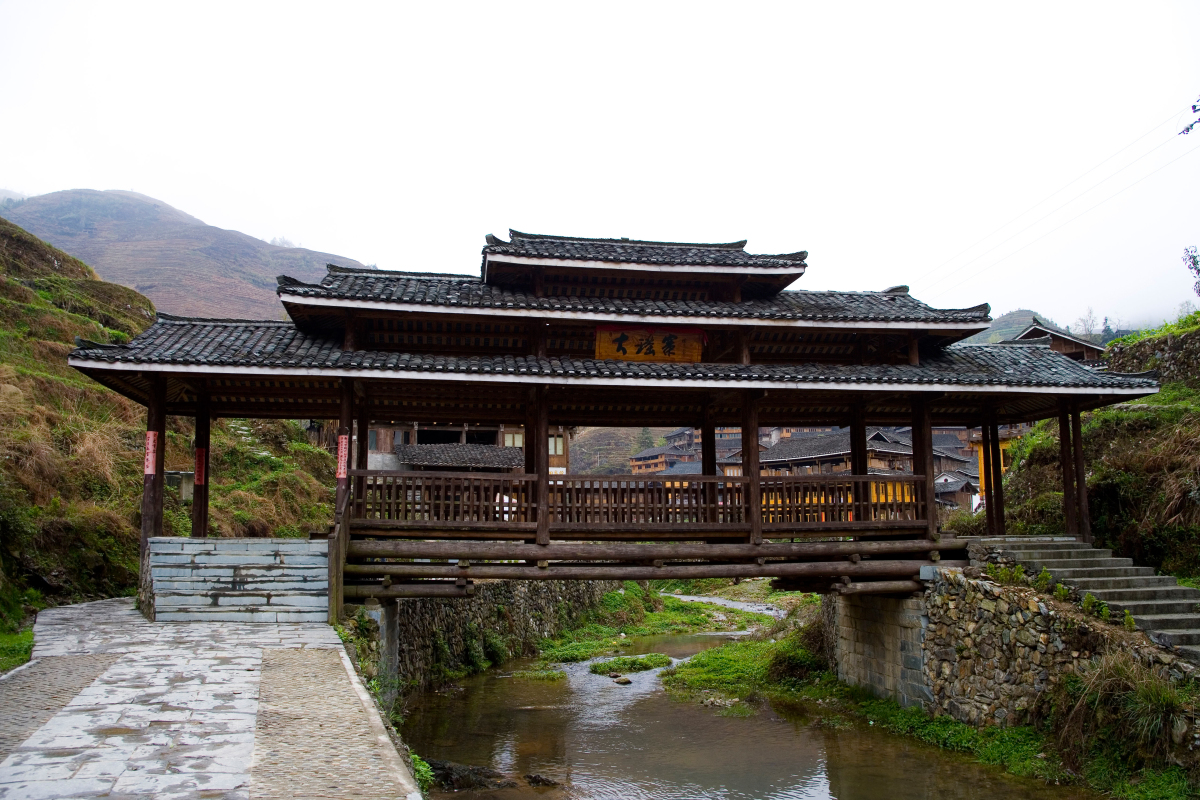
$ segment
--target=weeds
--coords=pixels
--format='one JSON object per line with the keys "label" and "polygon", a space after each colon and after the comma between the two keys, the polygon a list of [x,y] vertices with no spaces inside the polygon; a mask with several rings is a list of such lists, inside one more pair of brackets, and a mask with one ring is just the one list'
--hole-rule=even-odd
{"label": "weeds", "polygon": [[640,656],[625,656],[599,661],[590,665],[588,670],[593,674],[606,674],[614,672],[624,673],[645,671],[670,666],[671,658],[665,654],[657,653],[651,653]]}
{"label": "weeds", "polygon": [[555,670],[546,669],[542,670],[523,670],[512,672],[512,678],[520,680],[524,680],[554,682],[567,679],[567,673],[562,670]]}

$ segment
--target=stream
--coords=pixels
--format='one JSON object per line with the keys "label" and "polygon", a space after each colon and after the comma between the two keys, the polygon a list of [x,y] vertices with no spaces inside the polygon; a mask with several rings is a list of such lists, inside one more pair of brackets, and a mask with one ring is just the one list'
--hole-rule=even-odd
{"label": "stream", "polygon": [[[545,800],[590,799],[791,798],[818,799],[1012,798],[1091,800],[1099,796],[1077,787],[1047,786],[1038,781],[1013,777],[959,754],[951,753],[862,724],[834,728],[820,723],[814,710],[766,706],[751,716],[731,716],[726,709],[670,699],[662,688],[657,670],[628,674],[630,685],[619,685],[607,676],[588,673],[588,662],[562,665],[568,678],[554,683],[510,678],[512,670],[536,668],[532,658],[464,679],[454,686],[421,695],[411,703],[401,732],[406,743],[427,760],[433,759],[495,770],[494,784],[510,785],[453,792],[435,789],[431,797],[468,800],[534,798]],[[725,642],[730,633],[637,637],[621,654],[663,653],[680,660]],[[539,777],[558,784],[547,787]]]}

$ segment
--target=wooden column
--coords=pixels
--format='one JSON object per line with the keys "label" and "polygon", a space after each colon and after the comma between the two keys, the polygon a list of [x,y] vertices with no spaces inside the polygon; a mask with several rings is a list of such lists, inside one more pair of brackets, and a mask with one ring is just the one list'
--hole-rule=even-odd
{"label": "wooden column", "polygon": [[759,464],[758,439],[758,402],[761,397],[761,390],[743,390],[741,427],[743,475],[747,477],[746,511],[751,530],[750,542],[757,545],[762,543],[761,479]]}
{"label": "wooden column", "polygon": [[537,474],[538,470],[537,452],[534,446],[534,435],[537,425],[537,387],[530,387],[527,392],[525,412],[524,433],[524,443],[525,473],[530,474]]}
{"label": "wooden column", "polygon": [[988,535],[995,536],[997,530],[995,522],[994,505],[992,497],[991,442],[991,427],[986,417],[981,426],[981,442],[982,462],[980,476],[981,487],[984,497],[986,521],[986,528]]}
{"label": "wooden column", "polygon": [[547,356],[548,348],[548,333],[547,324],[542,321],[535,321],[530,323],[528,327],[529,345],[529,351],[531,355],[539,358],[543,358]]}
{"label": "wooden column", "polygon": [[1070,408],[1065,398],[1059,398],[1060,462],[1062,477],[1064,518],[1067,535],[1079,538],[1079,531],[1077,516],[1078,505],[1075,488],[1075,454],[1071,443],[1072,431]]}
{"label": "wooden column", "polygon": [[369,398],[365,395],[357,398],[356,413],[357,435],[355,458],[355,469],[364,470],[368,468],[369,444],[370,410]]}
{"label": "wooden column", "polygon": [[209,507],[209,479],[211,419],[209,391],[203,388],[198,397],[195,421],[195,438],[194,442],[195,460],[191,535],[194,539],[206,537],[208,533]]}
{"label": "wooden column", "polygon": [[929,538],[938,538],[935,482],[935,462],[932,449],[932,418],[930,404],[926,398],[915,396],[912,401],[912,432],[913,472],[914,476],[923,476],[925,480],[922,490],[922,500],[926,510],[926,531]]}
{"label": "wooden column", "polygon": [[351,352],[358,350],[358,328],[359,324],[354,311],[346,311],[343,343],[342,351]]}
{"label": "wooden column", "polygon": [[163,375],[153,374],[148,377],[149,387],[147,402],[147,428],[144,459],[144,477],[139,555],[140,561],[138,607],[147,618],[154,620],[154,599],[152,579],[150,572],[148,538],[162,536],[164,479],[163,471],[164,466],[166,400],[166,382]]}
{"label": "wooden column", "polygon": [[736,345],[736,351],[737,363],[747,365],[751,363],[751,352],[750,347],[752,332],[747,329],[743,328],[737,330]]}
{"label": "wooden column", "polygon": [[[702,474],[706,476],[717,476],[717,458],[715,438],[715,426],[713,409],[711,404],[706,404],[701,429],[701,438]],[[705,496],[708,522],[717,523],[717,484],[708,482],[705,486]]]}
{"label": "wooden column", "polygon": [[535,408],[536,412],[536,427],[534,433],[534,442],[538,478],[537,483],[537,545],[548,545],[550,516],[549,508],[549,412],[548,387],[543,385],[536,388]]}
{"label": "wooden column", "polygon": [[341,402],[337,446],[336,476],[337,480],[336,509],[341,509],[348,490],[348,472],[350,453],[350,437],[354,414],[354,388],[352,379],[342,378],[340,382],[341,394]]}
{"label": "wooden column", "polygon": [[855,521],[862,521],[867,518],[863,510],[870,499],[869,484],[865,479],[869,472],[869,466],[865,414],[861,403],[854,403],[851,408],[850,422],[850,447],[851,475],[856,476],[852,486],[854,505],[853,517]]}
{"label": "wooden column", "polygon": [[989,477],[991,495],[990,500],[994,500],[993,517],[996,528],[996,535],[1004,536],[1006,532],[1003,487],[1003,475],[1002,458],[995,412],[993,409],[989,415],[991,466],[991,473]]}
{"label": "wooden column", "polygon": [[1077,405],[1072,412],[1072,438],[1074,452],[1078,510],[1078,524],[1079,534],[1086,543],[1094,542],[1090,522],[1090,511],[1088,503],[1086,480],[1086,472],[1082,442],[1081,415]]}

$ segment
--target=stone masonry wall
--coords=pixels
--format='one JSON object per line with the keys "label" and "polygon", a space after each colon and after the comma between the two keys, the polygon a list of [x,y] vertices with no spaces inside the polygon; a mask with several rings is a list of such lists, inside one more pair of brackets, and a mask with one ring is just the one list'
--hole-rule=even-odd
{"label": "stone masonry wall", "polygon": [[474,596],[467,598],[432,598],[391,601],[392,608],[386,609],[386,620],[396,619],[394,645],[389,640],[391,631],[383,631],[384,649],[395,651],[395,675],[404,688],[420,688],[432,685],[439,673],[439,667],[454,668],[467,662],[468,646],[482,647],[483,638],[490,633],[503,641],[510,655],[534,655],[537,640],[555,635],[577,621],[580,616],[596,607],[604,594],[620,588],[620,583],[601,581],[485,581],[476,583]]}
{"label": "stone masonry wall", "polygon": [[838,678],[848,683],[872,688],[875,695],[894,699],[902,705],[920,705],[933,714],[945,714],[974,726],[1022,724],[1047,690],[1086,665],[1094,656],[1115,647],[1127,648],[1143,663],[1175,681],[1195,675],[1196,668],[1153,644],[1133,645],[1119,639],[1114,629],[1101,623],[1090,624],[1048,608],[1032,588],[999,585],[985,579],[969,578],[959,570],[937,569],[922,597],[903,600],[869,596],[828,597],[825,601],[837,626],[836,655]]}
{"label": "stone masonry wall", "polygon": [[1182,382],[1195,387],[1200,383],[1200,331],[1177,335],[1172,334],[1123,345],[1114,345],[1106,355],[1109,369],[1115,372],[1138,372],[1152,369],[1157,370],[1162,382]]}
{"label": "stone masonry wall", "polygon": [[923,599],[900,599],[868,595],[864,596],[826,597],[833,610],[826,618],[835,621],[837,674],[841,681],[854,685],[869,687],[878,696],[892,698],[903,706],[918,705],[927,706],[933,699],[923,675],[924,603]]}

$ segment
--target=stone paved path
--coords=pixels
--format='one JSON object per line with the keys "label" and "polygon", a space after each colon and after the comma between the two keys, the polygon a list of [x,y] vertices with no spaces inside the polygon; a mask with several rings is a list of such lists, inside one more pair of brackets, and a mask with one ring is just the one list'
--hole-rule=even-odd
{"label": "stone paved path", "polygon": [[32,663],[0,680],[0,798],[151,797],[164,799],[279,797],[312,798],[420,798],[331,627],[320,624],[147,623],[127,600],[109,600],[48,610],[38,615]]}

